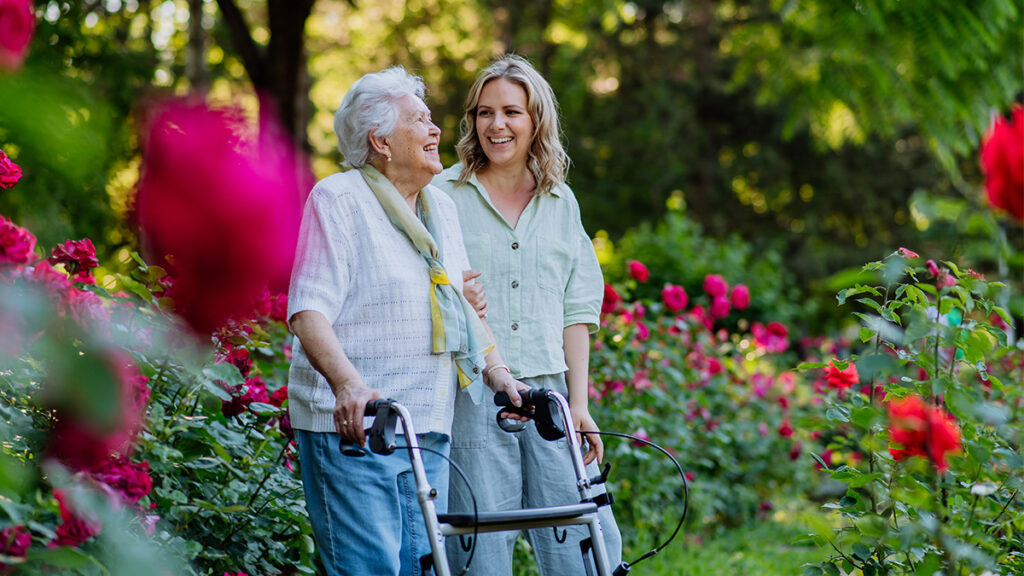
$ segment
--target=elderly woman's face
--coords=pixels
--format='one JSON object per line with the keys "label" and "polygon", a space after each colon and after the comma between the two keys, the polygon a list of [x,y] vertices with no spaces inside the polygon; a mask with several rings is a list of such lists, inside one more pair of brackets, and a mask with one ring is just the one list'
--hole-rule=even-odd
{"label": "elderly woman's face", "polygon": [[430,110],[423,101],[412,95],[406,95],[395,102],[399,115],[394,131],[387,139],[390,146],[391,160],[388,171],[403,172],[410,175],[421,173],[428,181],[432,176],[441,172],[443,168],[438,152],[440,129],[432,122]]}
{"label": "elderly woman's face", "polygon": [[528,110],[527,94],[522,86],[502,78],[498,78],[488,82],[482,89],[476,110],[476,131],[483,151],[491,165],[526,166],[529,151],[534,135],[534,124]]}

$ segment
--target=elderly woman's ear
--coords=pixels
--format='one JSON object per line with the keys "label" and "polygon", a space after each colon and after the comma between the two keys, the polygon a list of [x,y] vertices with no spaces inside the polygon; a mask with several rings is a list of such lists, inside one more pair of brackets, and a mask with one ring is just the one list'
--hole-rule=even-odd
{"label": "elderly woman's ear", "polygon": [[370,131],[368,137],[371,148],[374,152],[390,161],[391,156],[390,145],[387,137],[378,135],[376,129]]}

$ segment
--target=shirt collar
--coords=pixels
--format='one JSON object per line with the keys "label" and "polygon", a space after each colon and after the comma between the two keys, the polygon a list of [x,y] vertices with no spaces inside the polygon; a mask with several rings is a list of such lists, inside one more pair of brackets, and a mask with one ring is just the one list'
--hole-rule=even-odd
{"label": "shirt collar", "polygon": [[[445,170],[444,177],[445,181],[453,182],[457,181],[462,171],[462,163],[457,163]],[[467,182],[473,186],[479,193],[484,194],[485,190],[484,186],[478,181],[476,174],[472,174]],[[560,197],[562,194],[560,187],[564,184],[557,184],[549,193],[555,197]]]}

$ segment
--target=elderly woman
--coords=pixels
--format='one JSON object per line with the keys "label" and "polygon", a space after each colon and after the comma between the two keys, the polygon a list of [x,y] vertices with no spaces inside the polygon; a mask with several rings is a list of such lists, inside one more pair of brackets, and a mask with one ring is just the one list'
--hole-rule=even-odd
{"label": "elderly woman", "polygon": [[[289,292],[289,323],[296,336],[289,379],[289,408],[299,450],[305,496],[317,546],[330,575],[390,575],[418,573],[420,557],[430,552],[408,458],[370,454],[360,457],[343,456],[339,449],[340,440],[364,445],[364,409],[367,401],[382,397],[397,399],[410,410],[422,446],[445,455],[449,452],[455,393],[481,398],[485,369],[502,364],[490,335],[460,291],[461,282],[449,283],[448,278],[460,278],[469,266],[453,201],[428,184],[442,169],[437,149],[440,132],[423,100],[424,83],[398,66],[359,78],[345,97],[334,119],[339,148],[351,170],[324,178],[311,191],[304,212],[296,261]],[[438,511],[446,510],[448,467],[442,458],[423,452],[430,483],[439,488]],[[489,379],[491,385],[515,394],[516,382],[510,376]]]}
{"label": "elderly woman", "polygon": [[[481,280],[487,284],[487,301],[478,307],[487,318],[508,363],[487,369],[487,379],[500,381],[509,372],[528,386],[559,390],[568,397],[576,430],[599,430],[588,410],[589,334],[598,328],[604,283],[594,249],[582,225],[578,203],[565,181],[569,160],[561,145],[556,101],[551,87],[524,58],[508,55],[481,71],[467,98],[457,150],[461,162],[444,171],[433,183],[451,196],[457,207],[472,266],[482,271]],[[576,503],[579,497],[565,441],[547,442],[531,429],[515,435],[504,432],[496,424],[491,408],[474,404],[468,396],[457,395],[452,459],[468,472],[480,510],[497,510]],[[531,530],[528,535],[543,574],[584,574],[579,544],[587,531],[575,526],[568,541],[559,544],[552,529]],[[510,575],[515,533],[480,534],[472,574]],[[621,553],[621,537],[609,508],[603,506],[600,517],[611,564],[618,564]],[[584,456],[593,477],[604,450],[599,435],[586,435],[590,448]],[[469,510],[469,496],[459,482],[449,492],[454,510]],[[460,566],[466,553],[457,543],[449,542],[449,556],[454,566]]]}

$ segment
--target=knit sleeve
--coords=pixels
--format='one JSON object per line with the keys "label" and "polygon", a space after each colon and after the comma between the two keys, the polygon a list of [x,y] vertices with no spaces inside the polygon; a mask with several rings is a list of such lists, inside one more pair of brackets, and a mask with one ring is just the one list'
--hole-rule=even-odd
{"label": "knit sleeve", "polygon": [[300,230],[298,246],[289,289],[288,308],[288,319],[298,312],[309,310],[321,312],[332,324],[340,313],[349,285],[351,258],[351,240],[339,215],[337,196],[328,192],[328,187],[321,183],[316,186],[306,202]]}

